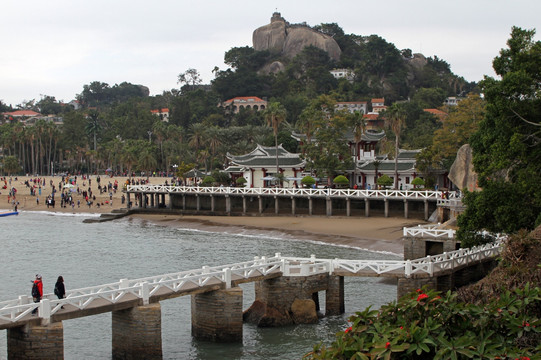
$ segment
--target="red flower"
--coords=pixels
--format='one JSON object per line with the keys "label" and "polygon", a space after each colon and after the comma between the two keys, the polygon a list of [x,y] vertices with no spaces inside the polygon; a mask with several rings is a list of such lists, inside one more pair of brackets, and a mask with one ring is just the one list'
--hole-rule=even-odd
{"label": "red flower", "polygon": [[421,294],[417,297],[417,301],[418,301],[428,298],[428,295],[426,294]]}
{"label": "red flower", "polygon": [[345,331],[345,333],[347,333],[351,331],[352,329],[352,327],[348,327]]}
{"label": "red flower", "polygon": [[390,346],[390,342],[386,342],[385,348],[389,348]]}
{"label": "red flower", "polygon": [[422,289],[417,289],[416,292],[418,293],[422,293]]}
{"label": "red flower", "polygon": [[400,326],[401,331],[403,328],[403,326]]}

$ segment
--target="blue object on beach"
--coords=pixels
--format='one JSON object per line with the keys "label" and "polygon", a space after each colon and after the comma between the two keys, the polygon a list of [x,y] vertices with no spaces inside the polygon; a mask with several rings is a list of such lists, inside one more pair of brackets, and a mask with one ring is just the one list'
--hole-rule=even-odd
{"label": "blue object on beach", "polygon": [[18,211],[13,211],[11,212],[0,212],[0,217],[3,217],[13,215],[18,215]]}

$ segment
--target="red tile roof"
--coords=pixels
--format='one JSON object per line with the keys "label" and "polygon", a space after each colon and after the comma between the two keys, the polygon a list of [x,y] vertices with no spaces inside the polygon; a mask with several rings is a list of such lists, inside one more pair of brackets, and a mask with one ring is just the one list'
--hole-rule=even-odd
{"label": "red tile roof", "polygon": [[27,117],[34,116],[39,116],[40,114],[34,111],[30,110],[18,110],[16,111],[4,113],[4,115],[13,116],[29,116]]}

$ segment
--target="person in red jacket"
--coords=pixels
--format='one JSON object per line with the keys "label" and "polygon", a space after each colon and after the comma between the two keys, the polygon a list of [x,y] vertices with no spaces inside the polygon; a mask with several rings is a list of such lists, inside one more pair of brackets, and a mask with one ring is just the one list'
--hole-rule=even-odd
{"label": "person in red jacket", "polygon": [[[36,278],[33,282],[32,294],[33,300],[36,304],[40,302],[43,295],[43,287],[42,278],[40,274],[36,274]],[[37,308],[32,311],[32,315],[37,313]],[[36,290],[34,289],[37,288]]]}

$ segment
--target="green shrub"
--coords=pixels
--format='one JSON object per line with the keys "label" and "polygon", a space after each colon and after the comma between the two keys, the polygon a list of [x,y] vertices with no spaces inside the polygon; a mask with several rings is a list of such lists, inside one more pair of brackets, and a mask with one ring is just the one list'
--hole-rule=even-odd
{"label": "green shrub", "polygon": [[422,178],[418,177],[417,177],[412,180],[411,184],[414,185],[414,188],[421,187],[425,185],[425,182]]}
{"label": "green shrub", "polygon": [[247,181],[244,177],[240,177],[236,179],[236,183],[238,187],[244,187],[247,182]]}
{"label": "green shrub", "polygon": [[385,174],[383,175],[377,179],[377,184],[384,187],[384,188],[392,186],[393,182],[393,180],[387,175]]}
{"label": "green shrub", "polygon": [[343,175],[337,175],[333,180],[333,184],[334,184],[338,187],[343,188],[348,186],[349,185],[349,181],[348,178]]}
{"label": "green shrub", "polygon": [[316,182],[314,178],[313,177],[308,175],[308,176],[303,177],[301,180],[301,184],[307,188],[311,188],[315,183]]}
{"label": "green shrub", "polygon": [[541,289],[526,286],[522,289],[518,289],[514,292],[505,291],[501,297],[483,305],[477,305],[458,302],[454,293],[448,292],[444,295],[426,288],[420,289],[384,306],[378,312],[369,308],[350,317],[351,326],[337,334],[336,340],[328,347],[320,345],[315,346],[313,351],[304,356],[310,359],[493,359],[540,359],[541,347],[541,321],[535,314],[541,302]]}
{"label": "green shrub", "polygon": [[208,187],[213,186],[216,181],[215,181],[214,177],[208,175],[204,177],[201,183],[201,186]]}

